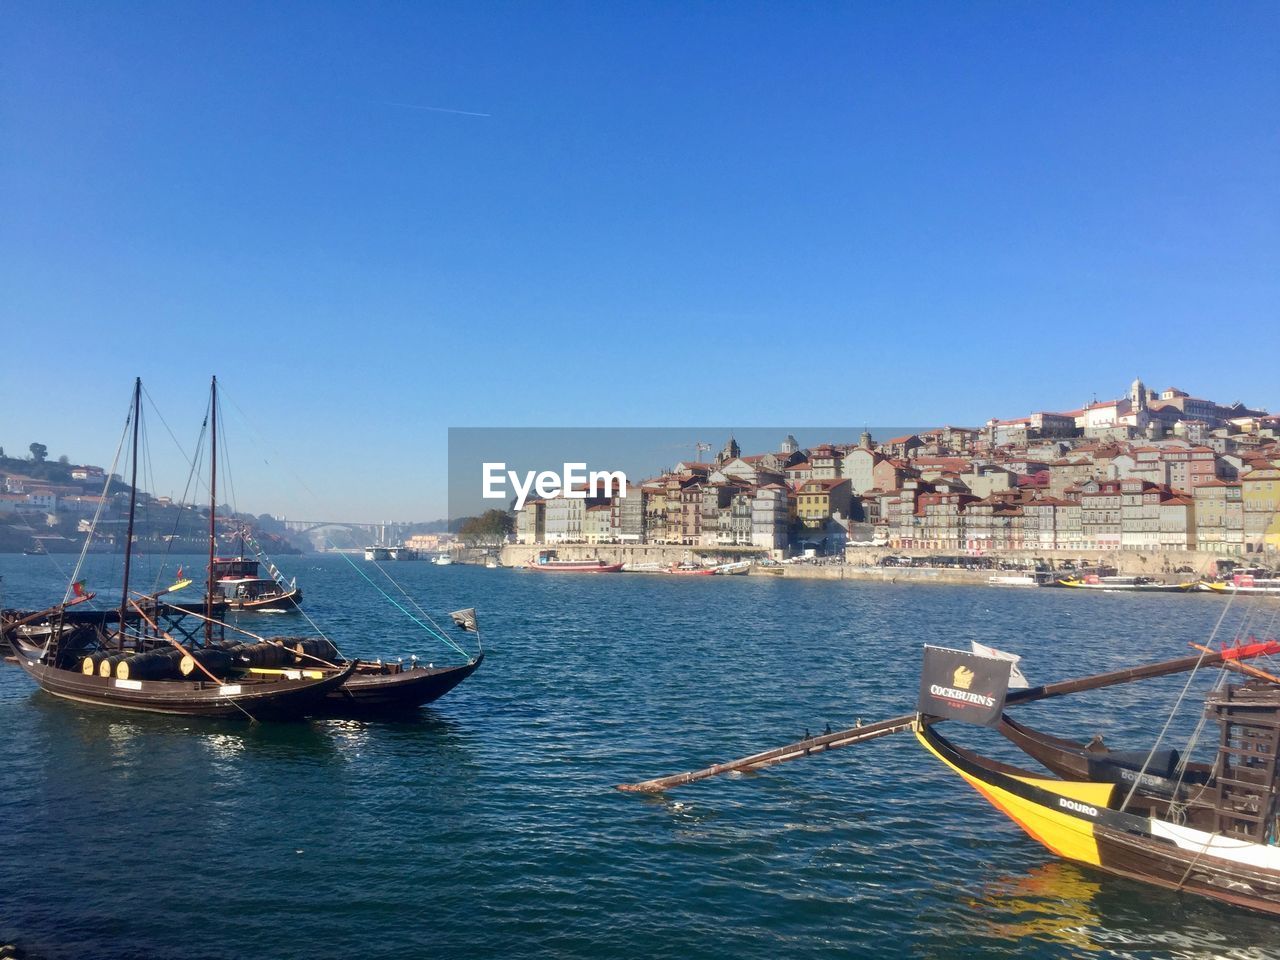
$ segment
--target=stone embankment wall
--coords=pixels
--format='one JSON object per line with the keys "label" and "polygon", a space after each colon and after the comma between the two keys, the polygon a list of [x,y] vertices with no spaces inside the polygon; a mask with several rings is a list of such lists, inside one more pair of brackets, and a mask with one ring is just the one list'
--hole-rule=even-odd
{"label": "stone embankment wall", "polygon": [[503,547],[501,561],[505,566],[518,566],[532,562],[540,550],[554,549],[558,558],[575,560],[599,558],[609,563],[621,562],[636,566],[668,567],[685,561],[704,562],[728,562],[747,559],[758,559],[767,555],[767,551],[749,548],[699,548],[687,546],[648,544],[508,544]]}
{"label": "stone embankment wall", "polygon": [[978,571],[948,568],[861,567],[845,564],[789,564],[772,567],[753,568],[751,575],[772,575],[786,578],[863,581],[894,583],[921,583],[987,585],[992,572],[984,570]]}
{"label": "stone embankment wall", "polygon": [[[882,556],[908,556],[926,558],[933,554],[927,551],[869,548],[850,552],[846,563],[833,562],[793,564],[752,568],[751,574],[810,579],[854,580],[892,582],[986,584],[990,576],[1007,571],[996,570],[968,570],[944,567],[879,567]],[[506,567],[531,563],[541,549],[554,549],[561,559],[600,559],[610,563],[623,562],[634,568],[660,570],[682,562],[730,562],[735,560],[764,558],[766,551],[747,548],[713,549],[671,545],[570,544],[542,545],[510,544],[503,546],[501,560]],[[1116,567],[1120,574],[1153,576],[1171,582],[1183,582],[1215,572],[1215,561],[1220,555],[1191,551],[1149,551],[1100,551],[1014,552],[998,554],[998,559],[1012,565],[1033,565],[1038,561],[1051,561],[1057,567],[1064,561],[1082,561]]]}
{"label": "stone embankment wall", "polygon": [[[1123,550],[1092,550],[1046,551],[1023,550],[987,554],[988,558],[1014,565],[1033,565],[1039,561],[1050,561],[1056,569],[1065,561],[1077,562],[1083,559],[1091,564],[1104,564],[1117,569],[1120,574],[1162,577],[1170,580],[1194,578],[1216,573],[1215,561],[1220,558],[1229,558],[1241,563],[1246,557],[1198,551],[1177,550],[1149,551]],[[846,558],[856,565],[875,565],[884,556],[927,557],[940,554],[958,556],[964,551],[894,550],[880,547],[850,550]]]}

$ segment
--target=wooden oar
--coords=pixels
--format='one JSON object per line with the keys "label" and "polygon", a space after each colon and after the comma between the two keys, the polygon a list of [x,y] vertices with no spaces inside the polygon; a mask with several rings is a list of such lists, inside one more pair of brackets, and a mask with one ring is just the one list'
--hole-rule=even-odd
{"label": "wooden oar", "polygon": [[[698,770],[617,786],[620,791],[654,793],[726,773],[748,771],[846,746],[853,745],[909,729],[917,715],[912,713],[866,725],[846,729],[802,740],[735,760],[715,764]],[[1184,672],[1202,666],[1216,665],[1280,652],[1280,642],[1267,641],[1136,667],[1009,692],[1005,705],[1014,705],[1151,678]]]}

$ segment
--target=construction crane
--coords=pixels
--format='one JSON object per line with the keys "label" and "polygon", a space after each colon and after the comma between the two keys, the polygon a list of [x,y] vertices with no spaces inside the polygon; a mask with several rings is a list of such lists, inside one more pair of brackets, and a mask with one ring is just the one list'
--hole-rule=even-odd
{"label": "construction crane", "polygon": [[702,463],[702,453],[712,451],[712,445],[704,441],[696,441],[695,446],[697,453],[697,462]]}

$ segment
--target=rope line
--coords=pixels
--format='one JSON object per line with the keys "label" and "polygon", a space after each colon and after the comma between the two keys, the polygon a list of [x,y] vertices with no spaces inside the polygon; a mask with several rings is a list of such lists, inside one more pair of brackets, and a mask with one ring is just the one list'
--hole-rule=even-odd
{"label": "rope line", "polygon": [[440,632],[422,621],[384,590],[361,569],[346,553],[341,553],[345,560],[376,590],[380,593],[394,606],[402,612],[411,620],[423,628],[425,632],[439,640],[469,660],[472,655],[459,645],[446,637]]}
{"label": "rope line", "polygon": [[[445,631],[416,600],[404,588],[404,587],[391,576],[383,565],[375,563],[375,568],[387,578],[409,601],[420,614],[438,631],[443,634]],[[477,626],[476,634],[478,640],[479,631]]]}

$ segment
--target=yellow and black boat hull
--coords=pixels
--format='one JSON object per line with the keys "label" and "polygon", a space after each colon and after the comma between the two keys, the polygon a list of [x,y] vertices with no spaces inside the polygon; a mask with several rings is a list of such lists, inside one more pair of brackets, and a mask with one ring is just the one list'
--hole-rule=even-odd
{"label": "yellow and black boat hull", "polygon": [[1280,847],[1234,841],[1112,808],[1119,792],[1115,784],[1043,778],[981,756],[950,743],[927,723],[916,723],[915,734],[925,748],[1031,836],[1056,855],[1127,878],[1209,897],[1280,917]]}

